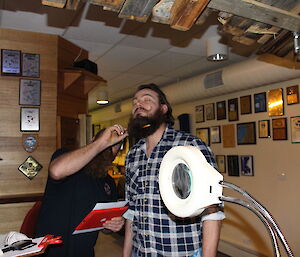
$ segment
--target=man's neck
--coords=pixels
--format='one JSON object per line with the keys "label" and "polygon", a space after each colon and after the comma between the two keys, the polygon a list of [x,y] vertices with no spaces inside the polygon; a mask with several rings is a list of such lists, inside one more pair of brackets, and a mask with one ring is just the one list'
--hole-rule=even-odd
{"label": "man's neck", "polygon": [[146,138],[146,144],[147,156],[149,157],[151,153],[154,148],[158,143],[162,137],[163,134],[166,128],[167,124],[166,123],[162,123],[159,128],[151,135]]}

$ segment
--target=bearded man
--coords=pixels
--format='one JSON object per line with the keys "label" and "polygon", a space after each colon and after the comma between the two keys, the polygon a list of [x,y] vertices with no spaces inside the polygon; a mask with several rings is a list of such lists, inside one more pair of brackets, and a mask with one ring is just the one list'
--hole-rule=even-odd
{"label": "bearded man", "polygon": [[[47,234],[51,234],[55,236],[62,236],[63,243],[49,247],[43,256],[52,257],[94,257],[94,248],[98,235],[98,231],[91,232],[73,235],[75,228],[94,207],[96,203],[105,202],[117,201],[118,199],[116,186],[113,179],[107,173],[107,169],[111,164],[119,150],[121,141],[127,136],[126,130],[120,125],[115,125],[100,131],[91,143],[73,151],[68,151],[64,149],[58,149],[52,156],[49,167],[49,174],[41,208],[38,219],[35,237],[44,236]],[[111,220],[105,222],[104,227],[115,232],[121,230],[125,220],[121,217],[116,217]]]}
{"label": "bearded man", "polygon": [[221,221],[224,217],[224,213],[217,208],[216,212],[189,219],[178,218],[170,214],[160,198],[158,180],[159,170],[162,159],[168,150],[179,145],[192,145],[198,147],[212,166],[216,168],[216,163],[212,153],[208,147],[198,138],[190,134],[172,129],[174,122],[172,113],[172,109],[164,93],[154,84],[147,85],[141,85],[137,90],[133,98],[132,116],[129,123],[128,130],[130,135],[138,139],[138,141],[131,149],[126,158],[126,198],[129,202],[129,210],[123,215],[126,219],[125,234],[123,253],[123,257],[158,256],[166,257],[169,256],[198,256],[209,257],[216,256],[220,232]]}

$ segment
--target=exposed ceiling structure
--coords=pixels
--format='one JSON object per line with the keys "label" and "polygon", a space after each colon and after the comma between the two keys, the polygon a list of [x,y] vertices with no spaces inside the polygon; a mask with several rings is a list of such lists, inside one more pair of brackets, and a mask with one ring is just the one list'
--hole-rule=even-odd
{"label": "exposed ceiling structure", "polygon": [[[189,77],[213,71],[246,59],[257,54],[269,53],[293,61],[293,31],[300,32],[300,5],[299,0],[201,0],[94,0],[87,1],[73,0],[0,0],[0,27],[59,35],[90,52],[89,59],[97,63],[99,75],[108,81],[107,89],[111,103],[116,103],[131,96],[137,85],[151,82],[164,86],[181,81]],[[230,50],[228,60],[220,62],[210,62],[206,60],[206,41],[217,34],[214,25],[218,25],[218,29],[222,35],[221,42],[228,45]],[[89,100],[89,110],[97,108],[92,91]]]}

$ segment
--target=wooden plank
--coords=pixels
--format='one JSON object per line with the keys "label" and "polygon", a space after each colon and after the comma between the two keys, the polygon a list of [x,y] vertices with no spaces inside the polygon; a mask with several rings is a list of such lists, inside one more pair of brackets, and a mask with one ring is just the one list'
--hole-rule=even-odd
{"label": "wooden plank", "polygon": [[300,32],[300,16],[284,10],[252,0],[211,0],[207,7],[230,13],[243,17],[251,19],[282,28],[292,31]]}
{"label": "wooden plank", "polygon": [[152,13],[152,8],[160,1],[158,0],[126,0],[119,14],[119,17],[128,19],[135,20],[142,22],[146,22],[148,18]]}
{"label": "wooden plank", "polygon": [[208,4],[210,0],[197,0],[199,1],[191,0],[178,0],[174,2],[174,3],[171,10],[171,26],[172,28],[184,31],[189,30],[203,11],[206,7]]}
{"label": "wooden plank", "polygon": [[66,4],[66,1],[68,0],[42,0],[42,4],[45,5],[58,8],[64,8]]}
{"label": "wooden plank", "polygon": [[76,10],[78,7],[81,1],[82,0],[67,0],[66,9],[72,10]]}
{"label": "wooden plank", "polygon": [[104,7],[105,9],[113,11],[118,12],[120,11],[125,1],[126,0],[90,0],[90,2],[91,4],[100,5]]}

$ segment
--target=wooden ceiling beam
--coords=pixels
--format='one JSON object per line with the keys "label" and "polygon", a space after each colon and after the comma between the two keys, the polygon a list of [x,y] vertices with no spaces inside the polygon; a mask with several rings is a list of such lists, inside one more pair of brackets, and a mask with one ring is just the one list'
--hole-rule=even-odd
{"label": "wooden ceiling beam", "polygon": [[291,31],[300,32],[300,16],[288,11],[283,10],[257,1],[251,0],[211,0],[207,6],[207,7],[226,12],[239,16],[275,26]]}
{"label": "wooden ceiling beam", "polygon": [[67,0],[66,9],[72,10],[76,10],[79,5],[81,0]]}
{"label": "wooden ceiling beam", "polygon": [[66,1],[68,0],[43,0],[41,1],[43,5],[45,5],[58,8],[64,8],[66,4]]}
{"label": "wooden ceiling beam", "polygon": [[152,13],[152,10],[155,5],[160,1],[158,0],[126,0],[124,4],[123,5],[118,17],[123,18],[140,21],[141,22],[146,22],[149,17]]}
{"label": "wooden ceiling beam", "polygon": [[125,1],[126,0],[90,0],[90,2],[91,4],[100,5],[110,10],[115,12],[119,12],[121,9]]}
{"label": "wooden ceiling beam", "polygon": [[172,6],[171,11],[171,27],[175,29],[184,31],[189,30],[203,11],[206,7],[210,0],[197,0],[199,1],[191,0],[176,0]]}

